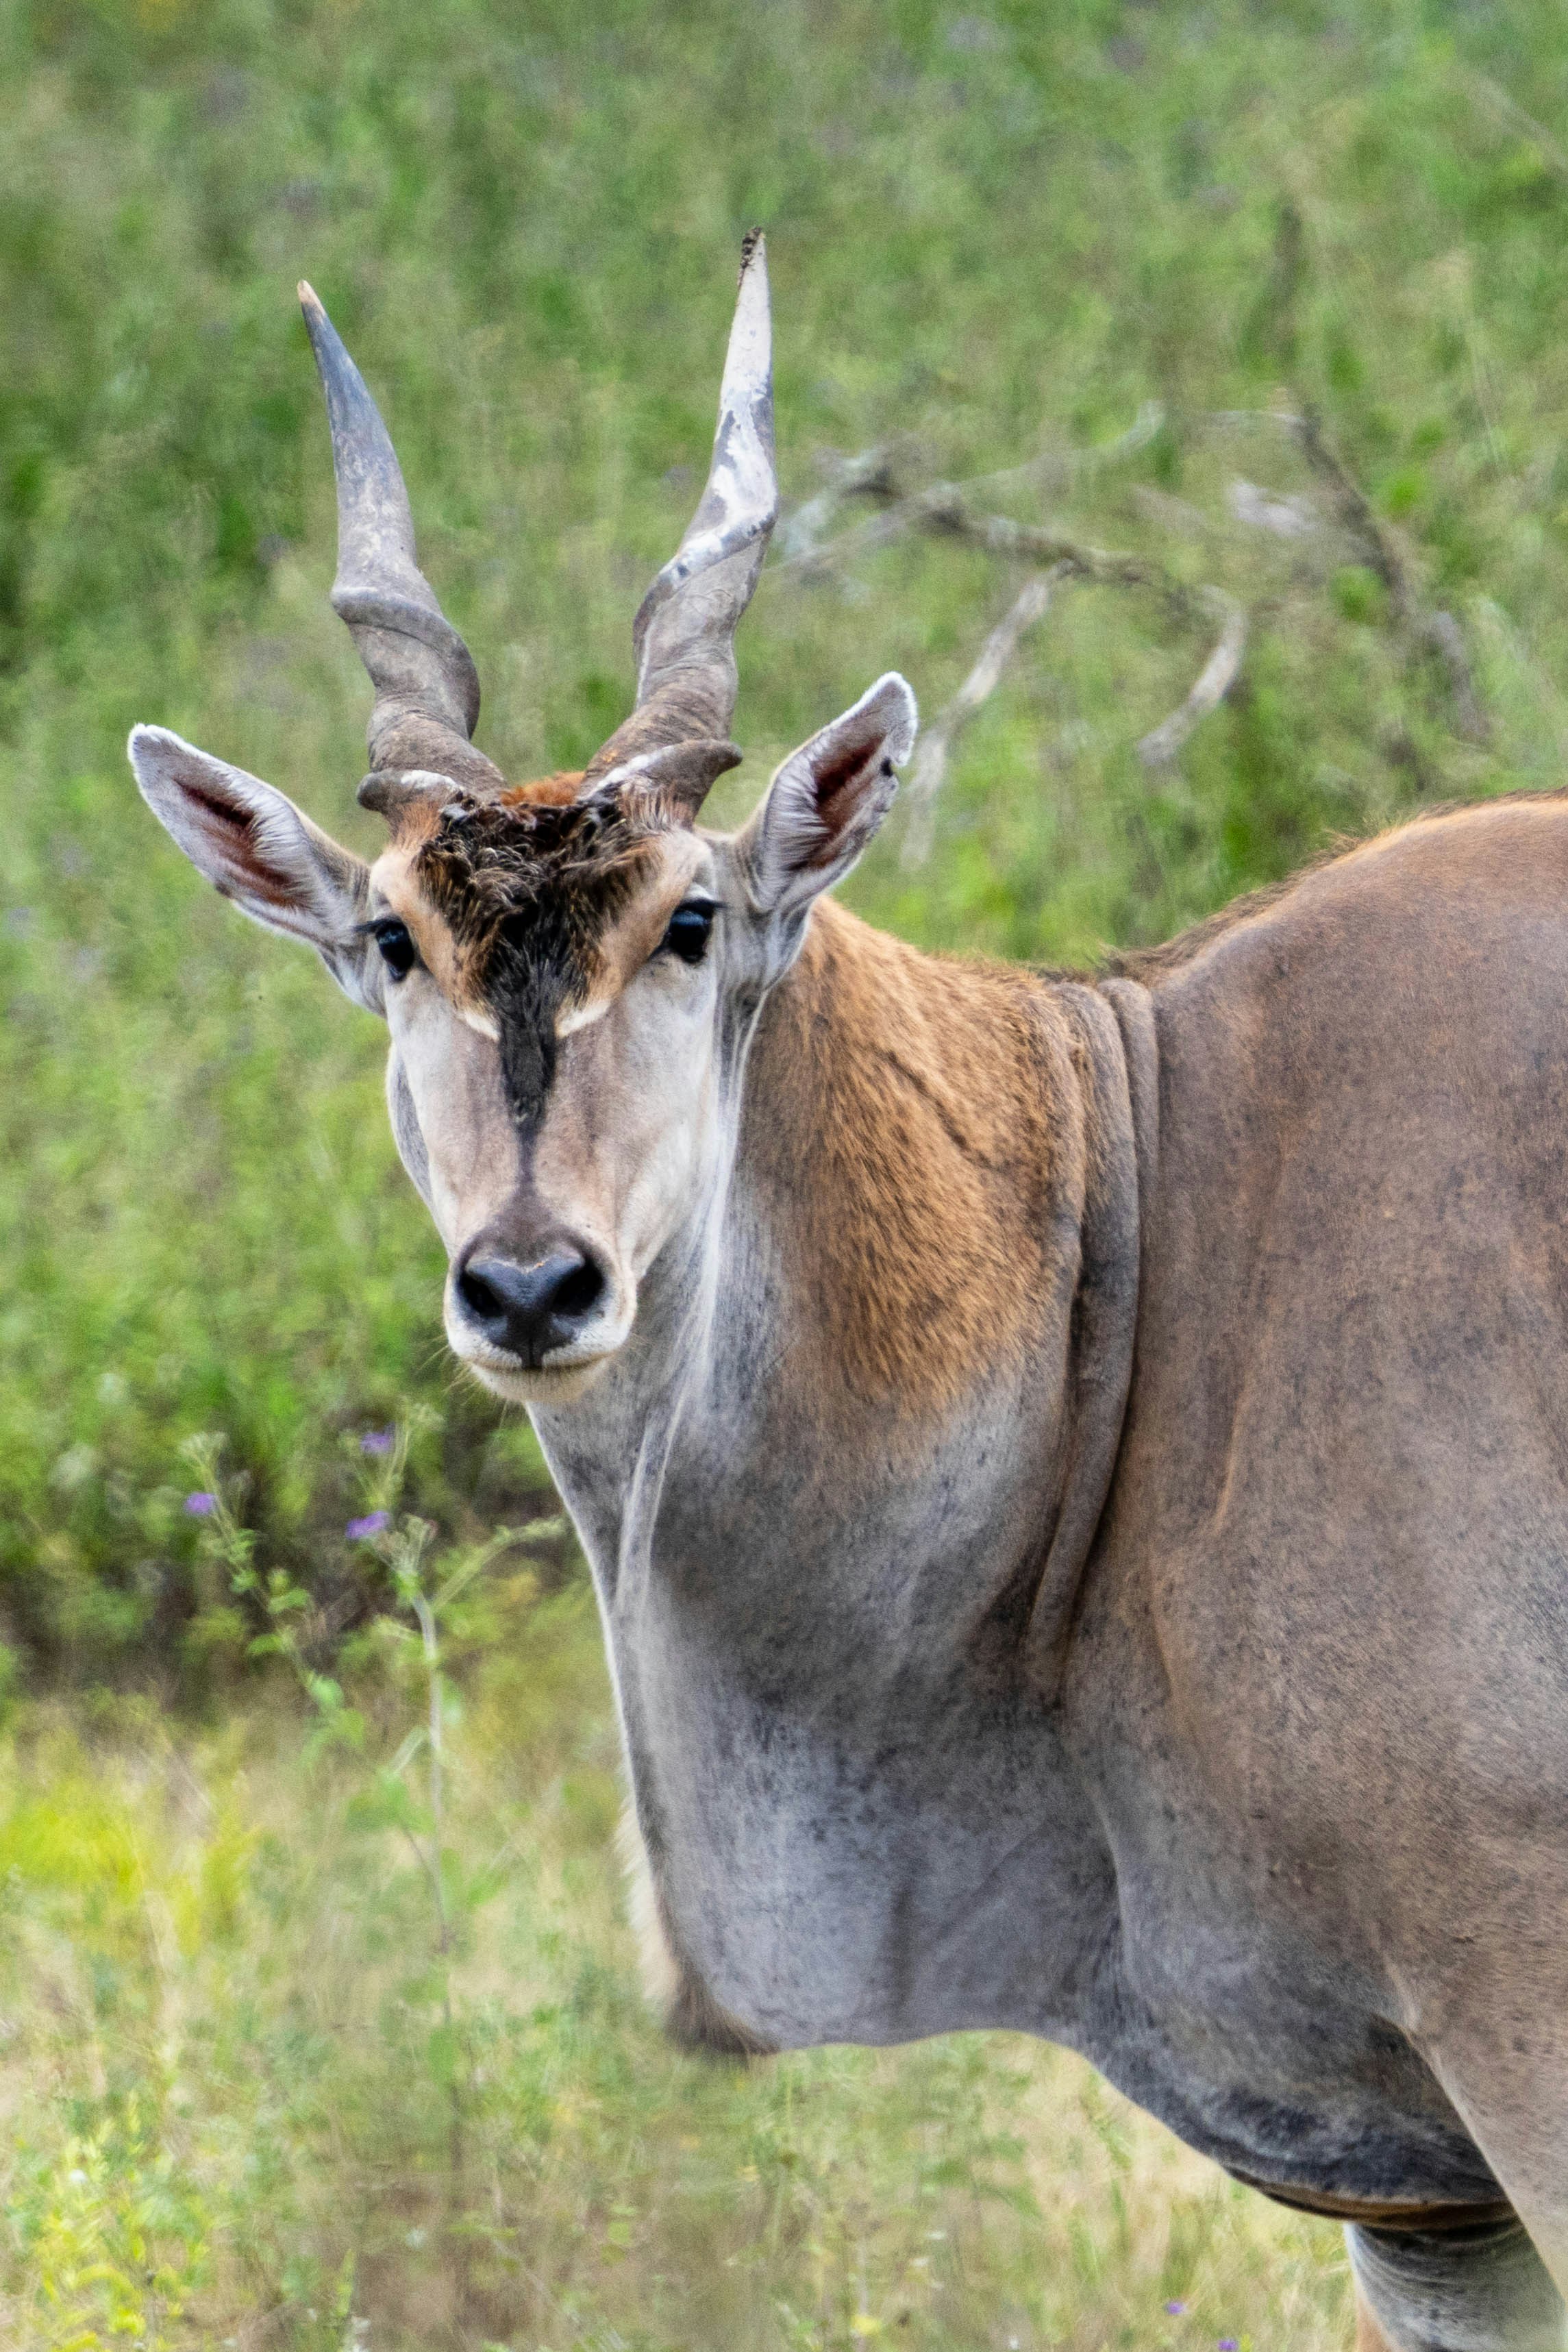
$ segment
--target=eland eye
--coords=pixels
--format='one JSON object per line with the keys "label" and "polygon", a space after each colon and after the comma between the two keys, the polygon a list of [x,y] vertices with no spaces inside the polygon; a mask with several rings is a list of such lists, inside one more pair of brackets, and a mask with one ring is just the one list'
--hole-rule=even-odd
{"label": "eland eye", "polygon": [[375,924],[372,934],[377,947],[394,982],[402,980],[419,959],[413,940],[405,924],[394,918]]}
{"label": "eland eye", "polygon": [[716,908],[712,902],[694,899],[678,907],[671,917],[662,946],[687,963],[695,965],[702,961],[709,940]]}

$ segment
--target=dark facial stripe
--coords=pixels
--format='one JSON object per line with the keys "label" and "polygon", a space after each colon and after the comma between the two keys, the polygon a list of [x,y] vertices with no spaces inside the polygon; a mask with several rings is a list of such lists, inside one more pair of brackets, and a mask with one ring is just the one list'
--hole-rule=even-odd
{"label": "dark facial stripe", "polygon": [[670,821],[659,805],[574,803],[566,806],[458,803],[417,855],[415,873],[451,932],[466,982],[485,998],[498,1025],[503,1075],[513,1116],[523,1129],[536,1128],[542,1116],[556,1067],[556,1022],[560,1012],[590,991],[602,932],[631,895],[653,835]]}
{"label": "dark facial stripe", "polygon": [[526,952],[497,955],[487,976],[486,991],[499,1030],[503,1080],[515,1121],[526,1131],[536,1127],[542,1118],[557,1060],[556,1018],[570,993],[570,974],[554,962]]}

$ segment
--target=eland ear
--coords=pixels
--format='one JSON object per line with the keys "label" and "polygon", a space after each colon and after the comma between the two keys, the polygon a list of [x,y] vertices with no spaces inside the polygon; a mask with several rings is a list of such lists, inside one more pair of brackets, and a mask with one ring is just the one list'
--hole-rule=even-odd
{"label": "eland ear", "polygon": [[879,679],[850,709],[803,744],[782,763],[740,838],[754,901],[764,913],[798,913],[846,873],[873,837],[895,794],[894,769],[911,757],[918,727],[915,694],[902,676],[890,672]]}
{"label": "eland ear", "polygon": [[163,728],[139,726],[131,732],[128,751],[139,788],[154,814],[198,870],[245,913],[267,928],[312,945],[346,993],[370,1011],[382,1011],[378,958],[354,928],[363,918],[368,899],[369,867],[313,824],[286,796],[260,780],[200,750]]}

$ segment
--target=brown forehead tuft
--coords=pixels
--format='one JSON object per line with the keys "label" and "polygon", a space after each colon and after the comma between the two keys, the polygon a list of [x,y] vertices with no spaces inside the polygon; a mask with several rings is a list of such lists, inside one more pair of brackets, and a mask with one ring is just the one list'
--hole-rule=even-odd
{"label": "brown forehead tuft", "polygon": [[411,873],[449,934],[457,996],[487,1004],[497,1022],[503,1078],[517,1120],[525,1127],[541,1117],[555,1069],[559,1015],[564,1008],[586,1001],[599,971],[605,931],[657,862],[656,840],[673,826],[669,807],[647,792],[567,802],[455,799],[442,809],[437,828],[413,854]]}
{"label": "brown forehead tuft", "polygon": [[586,992],[595,966],[597,942],[653,861],[653,843],[671,822],[664,807],[641,795],[605,802],[518,797],[511,793],[492,802],[449,803],[413,857],[413,874],[451,933],[465,982],[477,992],[491,993],[515,981],[519,961],[551,975],[564,999]]}
{"label": "brown forehead tuft", "polygon": [[507,807],[570,805],[576,801],[583,782],[583,772],[558,772],[552,775],[508,787],[499,797],[499,805]]}
{"label": "brown forehead tuft", "polygon": [[[384,808],[393,843],[409,849],[438,834],[445,816],[447,803],[436,793],[424,792],[392,800]],[[489,805],[512,810],[542,806],[567,807],[576,802],[582,782],[582,772],[558,772],[552,775],[507,787]],[[465,807],[476,804],[465,801],[454,786],[454,802]]]}

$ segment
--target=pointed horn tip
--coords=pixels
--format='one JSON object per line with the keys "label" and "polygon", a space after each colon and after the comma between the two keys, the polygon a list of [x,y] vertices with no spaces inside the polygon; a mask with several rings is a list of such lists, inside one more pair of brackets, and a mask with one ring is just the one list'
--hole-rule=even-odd
{"label": "pointed horn tip", "polygon": [[309,282],[302,279],[297,285],[297,294],[302,309],[308,312],[314,311],[324,315],[324,307]]}

